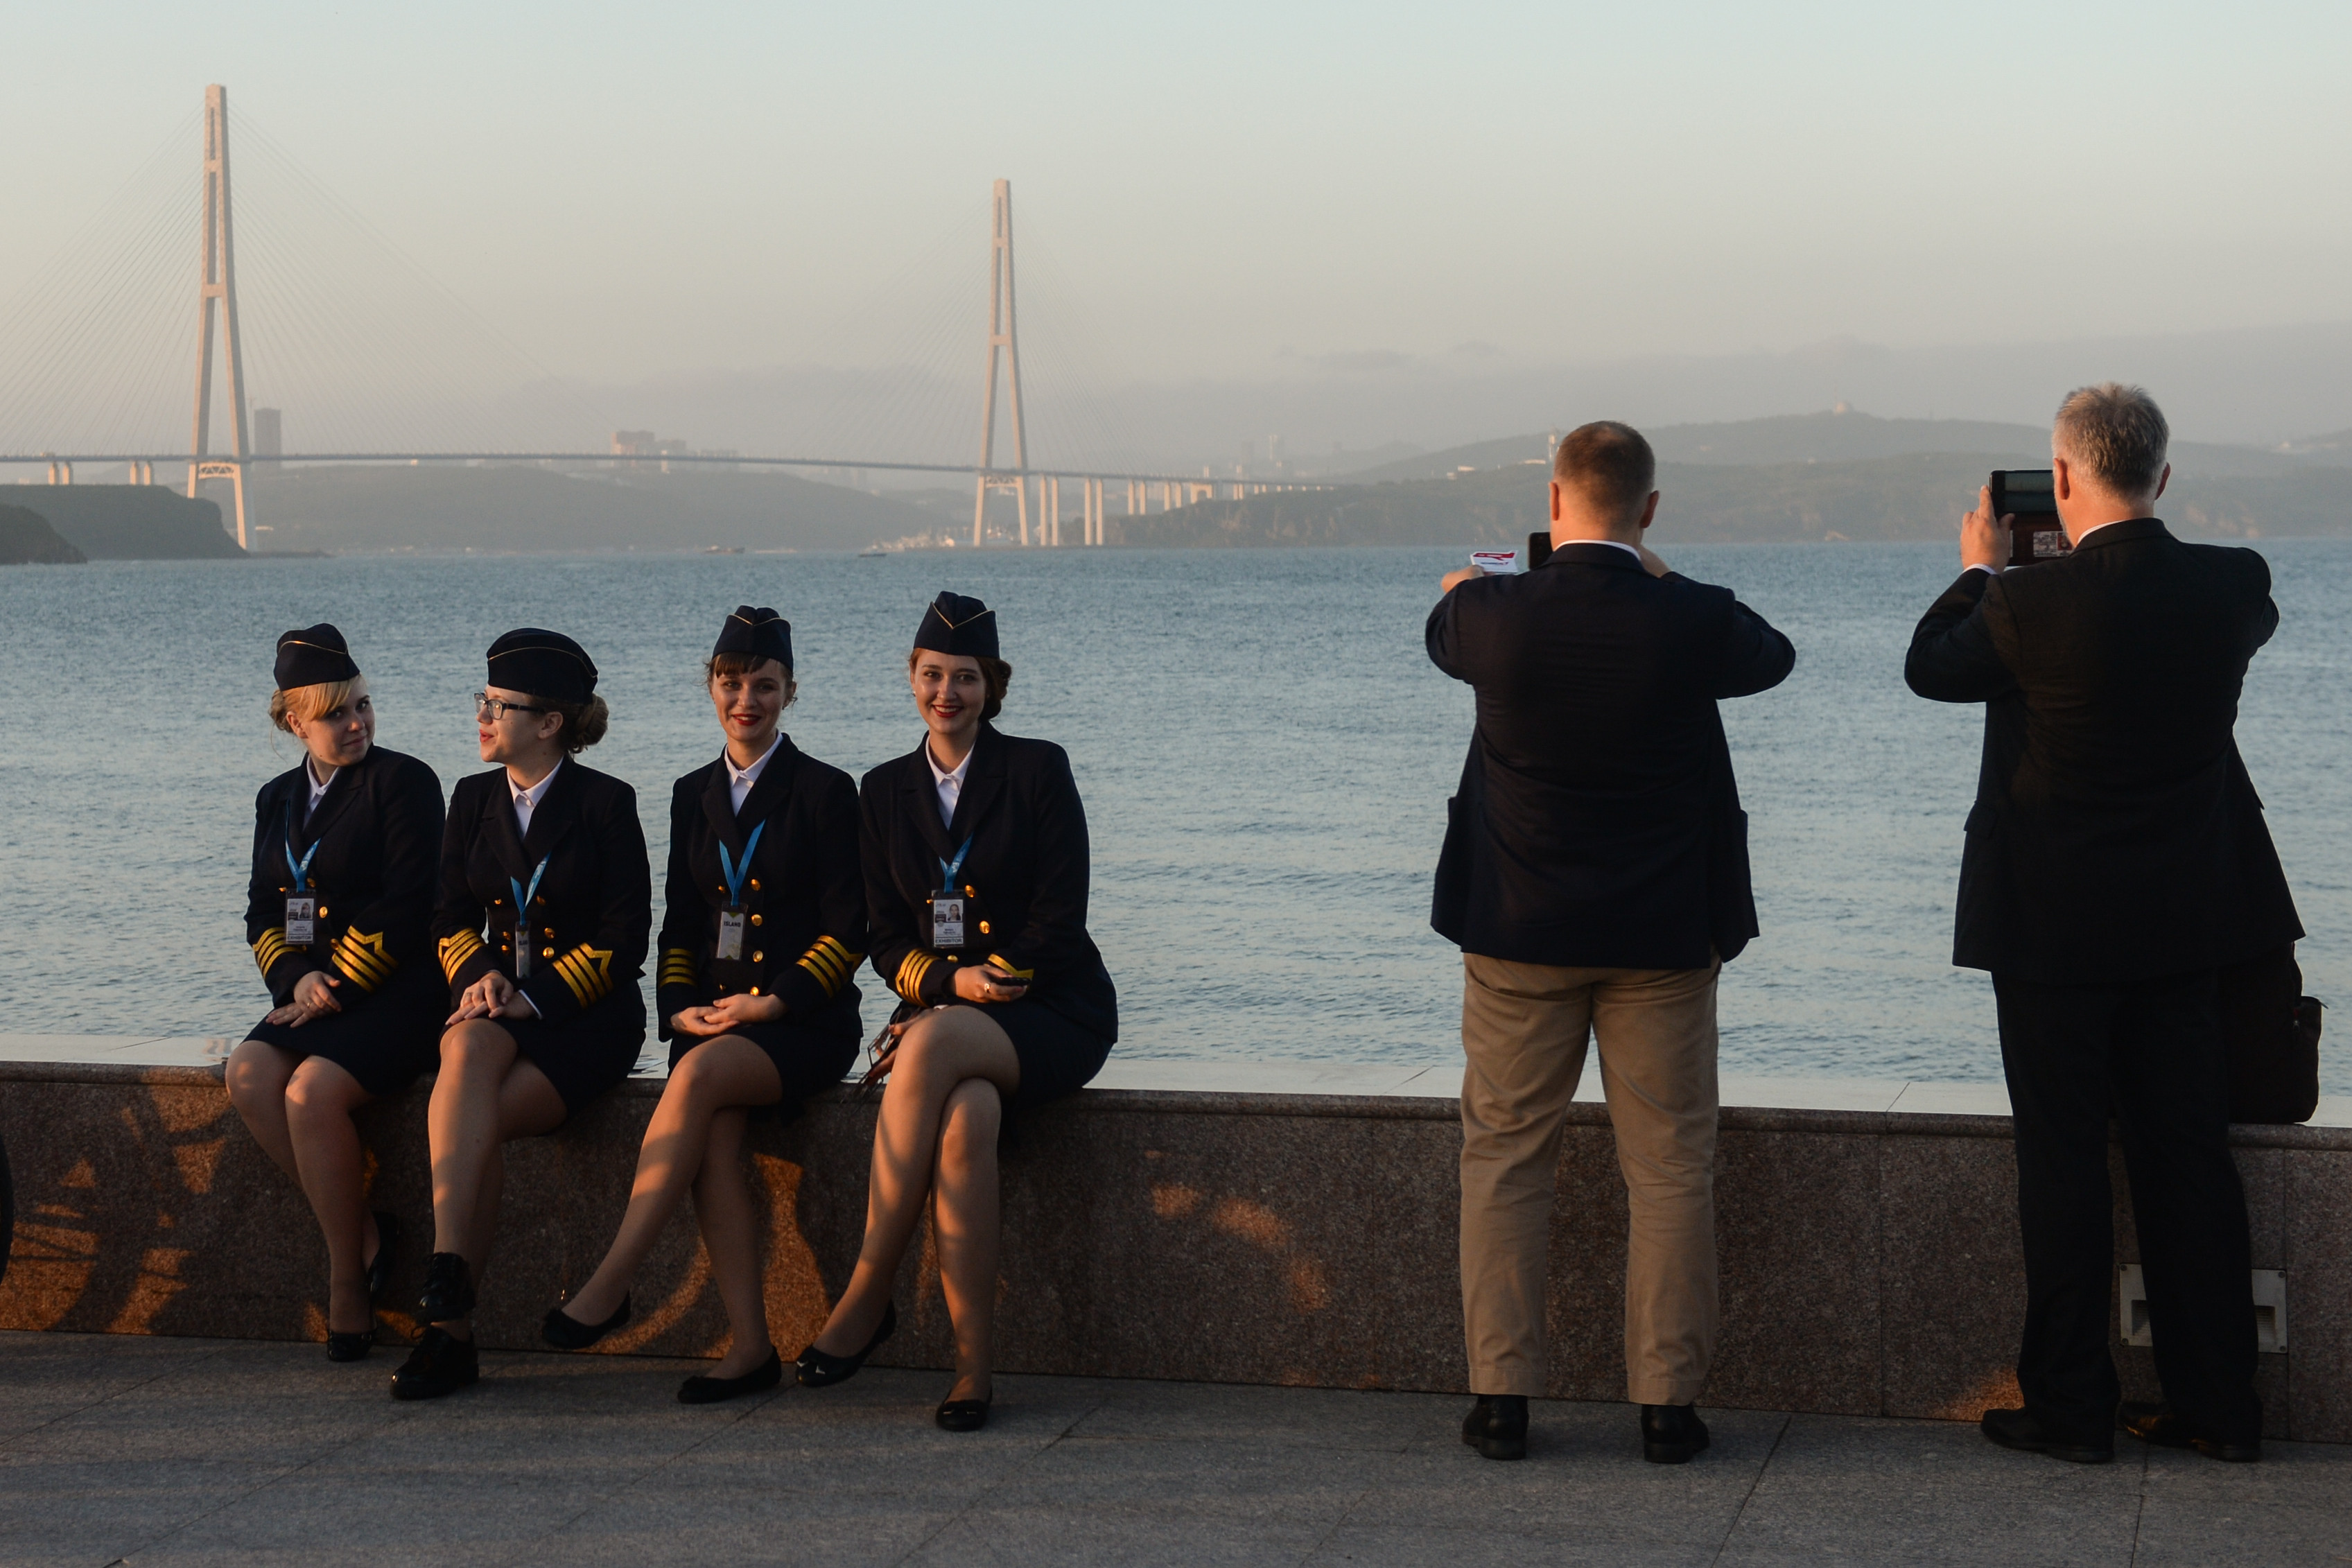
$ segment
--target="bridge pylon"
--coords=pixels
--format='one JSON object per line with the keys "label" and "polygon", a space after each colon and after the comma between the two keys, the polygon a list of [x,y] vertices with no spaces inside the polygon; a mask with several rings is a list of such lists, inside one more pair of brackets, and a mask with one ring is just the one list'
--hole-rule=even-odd
{"label": "bridge pylon", "polygon": [[[199,283],[199,323],[192,440],[186,492],[194,500],[204,478],[227,478],[233,482],[236,536],[240,548],[250,548],[249,518],[246,477],[249,442],[235,278],[227,110],[225,86],[207,85],[203,126],[203,249]],[[220,458],[208,455],[216,303],[224,343],[232,438],[232,452]]]}
{"label": "bridge pylon", "polygon": [[[992,489],[1011,489],[1016,498],[1021,544],[1030,544],[1028,495],[1029,489],[1015,325],[1012,208],[1009,180],[994,181],[991,259],[992,287],[982,417],[980,471],[977,477],[972,544],[982,545],[987,496]],[[1000,353],[1008,381],[1013,468],[999,471],[993,463]],[[1045,518],[1040,510],[1041,540]]]}

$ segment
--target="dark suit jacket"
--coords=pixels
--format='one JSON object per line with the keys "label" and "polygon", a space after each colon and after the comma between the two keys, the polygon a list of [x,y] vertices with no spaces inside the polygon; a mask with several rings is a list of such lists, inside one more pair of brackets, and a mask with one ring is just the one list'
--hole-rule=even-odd
{"label": "dark suit jacket", "polygon": [[[375,746],[359,762],[339,770],[306,823],[310,782],[305,763],[272,779],[258,792],[247,920],[248,941],[275,1005],[284,1005],[303,973],[320,970],[339,978],[343,1006],[352,1006],[353,994],[373,994],[399,973],[430,964],[435,859],[442,833],[443,810],[438,780],[419,759]],[[310,855],[306,882],[320,901],[314,943],[292,948],[284,940],[287,897],[295,884],[287,856],[289,843],[295,863]]]}
{"label": "dark suit jacket", "polygon": [[1796,657],[1789,640],[1724,590],[1671,574],[1653,579],[1630,552],[1603,543],[1563,545],[1533,573],[1471,579],[1446,595],[1426,623],[1427,651],[1440,668],[1475,688],[1477,725],[1448,823],[1436,883],[1432,925],[1467,952],[1505,960],[1561,966],[1693,969],[1734,957],[1757,931],[1742,813],[1717,700],[1764,691],[1787,678]]}
{"label": "dark suit jacket", "polygon": [[[733,806],[730,772],[720,758],[677,780],[674,790],[656,1001],[660,1038],[670,1038],[669,1017],[686,1006],[709,1004],[723,994],[768,992],[785,1002],[787,1023],[856,1035],[859,995],[853,978],[866,950],[866,890],[860,869],[856,786],[845,773],[799,752],[788,736],[782,736],[739,811]],[[729,899],[719,849],[723,843],[744,878],[742,906],[749,914],[740,961],[715,958],[719,915]],[[756,828],[760,838],[748,868],[741,863],[746,843]]]}
{"label": "dark suit jacket", "polygon": [[1916,627],[1905,670],[1913,691],[1932,700],[1988,704],[1978,797],[1967,821],[1953,962],[2044,984],[2120,982],[2225,965],[2291,944],[2302,931],[2232,730],[2248,662],[2278,624],[2266,563],[2254,551],[2180,542],[2153,518],[2111,524],[2090,534],[2071,556],[1997,575],[1969,570],[1936,602]]}
{"label": "dark suit jacket", "polygon": [[[903,1000],[927,1007],[950,1000],[955,964],[984,962],[1030,980],[1027,996],[1108,1040],[1117,1040],[1116,989],[1085,925],[1089,889],[1089,843],[1083,807],[1064,749],[1043,740],[1010,737],[982,724],[951,824],[940,822],[937,785],[922,748],[874,768],[861,781],[862,855],[874,968]],[[957,881],[973,889],[966,947],[948,952],[928,947],[928,898],[940,883],[940,868],[969,837],[971,843]]]}
{"label": "dark suit jacket", "polygon": [[528,916],[533,973],[520,986],[544,1019],[556,1023],[603,1002],[643,1011],[637,985],[649,944],[651,889],[646,847],[631,786],[569,757],[535,809],[528,835],[519,838],[510,787],[504,768],[467,776],[453,791],[444,838],[433,931],[453,1002],[469,984],[494,968],[514,976],[515,902],[510,879],[530,889],[535,868],[547,861]]}

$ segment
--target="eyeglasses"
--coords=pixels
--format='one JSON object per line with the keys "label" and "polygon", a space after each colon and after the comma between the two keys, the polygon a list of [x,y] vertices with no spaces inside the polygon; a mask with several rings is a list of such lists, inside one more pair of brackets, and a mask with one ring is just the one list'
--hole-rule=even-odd
{"label": "eyeglasses", "polygon": [[544,714],[551,710],[547,708],[491,698],[485,691],[478,691],[474,696],[476,718],[480,721],[499,721],[509,711],[517,710],[536,714]]}

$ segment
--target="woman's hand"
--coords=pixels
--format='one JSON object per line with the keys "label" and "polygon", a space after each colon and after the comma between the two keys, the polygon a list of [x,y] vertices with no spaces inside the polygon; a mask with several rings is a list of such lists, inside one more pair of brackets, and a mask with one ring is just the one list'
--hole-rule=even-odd
{"label": "woman's hand", "polygon": [[457,1007],[445,1022],[445,1027],[465,1021],[483,1017],[536,1017],[537,1010],[504,973],[493,970],[474,983],[461,994]]}
{"label": "woman's hand", "polygon": [[683,1008],[671,1018],[672,1029],[704,1037],[723,1035],[745,1024],[772,1022],[784,1017],[787,1005],[777,996],[742,994],[722,997],[711,1005]]}
{"label": "woman's hand", "polygon": [[264,1020],[270,1024],[298,1027],[317,1017],[341,1011],[333,990],[341,984],[341,979],[318,971],[304,973],[296,984],[289,1003],[270,1012]]}
{"label": "woman's hand", "polygon": [[989,964],[959,968],[953,975],[953,989],[960,999],[983,1005],[1017,1001],[1025,994],[1029,984]]}

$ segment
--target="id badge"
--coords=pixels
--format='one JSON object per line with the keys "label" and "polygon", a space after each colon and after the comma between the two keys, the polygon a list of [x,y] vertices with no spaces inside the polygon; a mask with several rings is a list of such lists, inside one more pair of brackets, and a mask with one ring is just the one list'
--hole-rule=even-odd
{"label": "id badge", "polygon": [[962,895],[944,892],[933,895],[930,902],[931,922],[931,946],[934,950],[944,951],[963,947],[965,942],[966,900]]}
{"label": "id badge", "polygon": [[514,951],[514,978],[519,982],[528,979],[532,973],[529,927],[519,923],[515,930]]}
{"label": "id badge", "polygon": [[289,946],[302,947],[313,944],[316,934],[316,914],[318,900],[315,896],[289,896],[286,900],[285,939]]}
{"label": "id badge", "polygon": [[720,910],[714,958],[723,962],[740,962],[742,957],[746,921],[746,912],[739,907]]}

